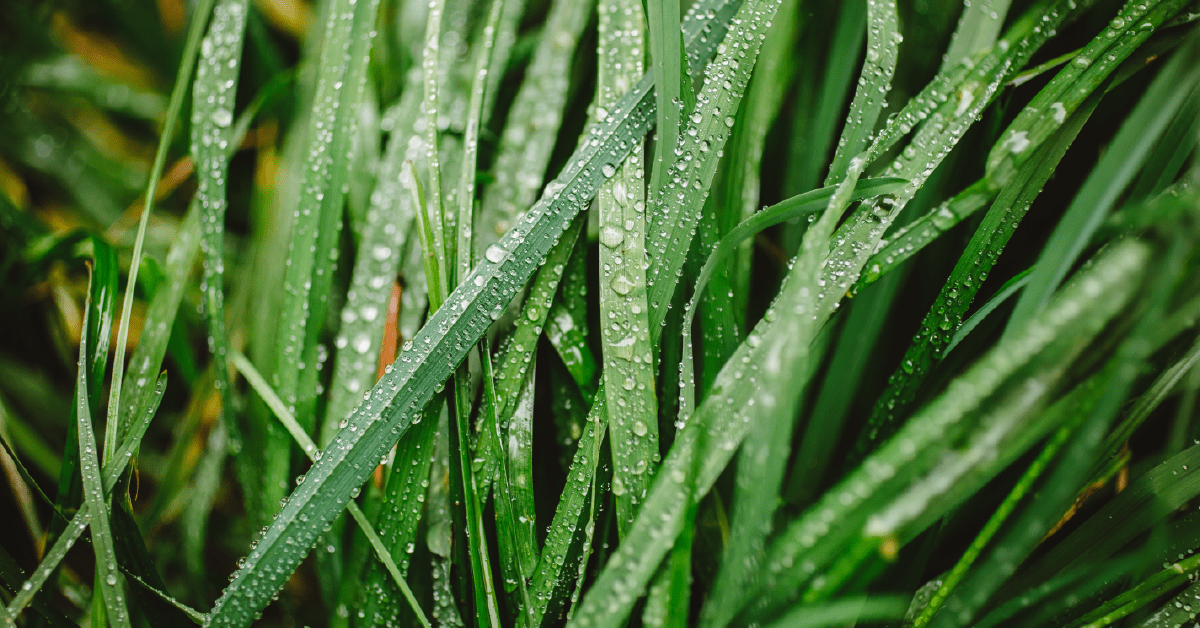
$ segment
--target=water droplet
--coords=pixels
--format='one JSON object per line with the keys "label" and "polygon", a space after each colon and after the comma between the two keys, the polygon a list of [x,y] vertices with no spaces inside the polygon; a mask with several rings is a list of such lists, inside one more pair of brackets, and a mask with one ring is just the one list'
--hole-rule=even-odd
{"label": "water droplet", "polygon": [[493,244],[488,246],[485,252],[485,257],[493,263],[498,264],[502,263],[508,257],[508,252],[498,244]]}

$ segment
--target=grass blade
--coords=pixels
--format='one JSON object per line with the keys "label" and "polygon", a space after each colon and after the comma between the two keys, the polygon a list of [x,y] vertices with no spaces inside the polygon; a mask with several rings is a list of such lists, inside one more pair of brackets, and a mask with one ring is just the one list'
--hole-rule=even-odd
{"label": "grass blade", "polygon": [[[118,627],[131,627],[129,613],[124,603],[123,578],[119,575],[109,518],[108,503],[104,489],[98,455],[98,445],[92,429],[92,418],[88,392],[89,369],[87,363],[89,338],[86,334],[81,341],[78,368],[76,398],[76,425],[79,436],[80,471],[83,481],[84,502],[88,505],[89,513],[87,517],[92,533],[92,539],[96,561],[96,581],[103,597],[103,608],[110,623]],[[84,316],[85,327],[89,312]]]}
{"label": "grass blade", "polygon": [[[645,271],[646,249],[645,187],[642,142],[637,137],[632,151],[623,164],[602,166],[608,179],[598,192],[600,232],[599,264],[601,269],[599,291],[603,364],[602,374],[609,413],[609,433],[614,463],[612,489],[615,498],[618,532],[623,536],[631,524],[653,478],[659,455],[657,412],[652,344],[646,331],[649,326]],[[646,28],[640,2],[600,0],[598,112],[606,112],[642,73],[641,42],[646,38]],[[677,124],[678,112],[670,117],[662,107],[675,108],[672,102],[663,100],[668,92],[678,93],[679,54],[675,30],[668,21],[659,35],[677,43],[673,46],[664,46],[664,52],[673,56],[674,65],[655,63],[656,76],[669,82],[659,94],[658,121]],[[671,130],[661,126],[668,138]]]}
{"label": "grass blade", "polygon": [[213,10],[213,17],[208,33],[201,45],[201,57],[193,89],[190,151],[197,166],[197,196],[203,233],[201,243],[204,254],[204,305],[208,323],[209,348],[212,353],[216,387],[221,400],[220,420],[227,430],[237,428],[230,418],[233,404],[227,358],[228,343],[224,303],[224,260],[225,216],[227,205],[228,151],[233,135],[234,110],[248,3],[244,0],[222,0]]}
{"label": "grass blade", "polygon": [[[138,272],[143,258],[143,250],[150,213],[157,196],[157,188],[178,119],[180,115],[195,64],[205,23],[213,9],[215,0],[203,0],[195,9],[169,103],[165,122],[156,151],[135,239],[126,291],[123,302],[113,364],[113,371],[108,410],[108,421],[103,446],[106,453],[112,450],[119,436],[120,414],[124,379],[125,355]],[[97,342],[108,343],[107,337]]]}

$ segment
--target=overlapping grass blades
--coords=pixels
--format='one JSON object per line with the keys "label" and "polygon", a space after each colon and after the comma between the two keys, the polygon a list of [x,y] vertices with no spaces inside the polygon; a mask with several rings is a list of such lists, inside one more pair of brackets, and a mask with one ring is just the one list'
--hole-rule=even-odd
{"label": "overlapping grass blades", "polygon": [[[209,625],[243,625],[263,608],[314,543],[322,528],[337,516],[377,462],[407,428],[486,328],[483,322],[497,315],[562,233],[573,216],[608,176],[603,165],[612,165],[632,148],[628,140],[648,130],[653,103],[649,76],[619,100],[608,118],[591,129],[592,139],[583,144],[548,191],[499,242],[486,248],[484,259],[418,333],[412,343],[348,419],[347,426],[336,435],[259,541],[210,614]],[[706,21],[698,20],[691,33],[715,27]],[[702,51],[707,42],[697,42]]]}

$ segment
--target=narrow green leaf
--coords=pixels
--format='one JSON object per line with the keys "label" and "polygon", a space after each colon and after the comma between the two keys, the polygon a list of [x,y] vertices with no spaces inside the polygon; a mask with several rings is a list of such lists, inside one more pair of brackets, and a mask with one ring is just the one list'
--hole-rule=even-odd
{"label": "narrow green leaf", "polygon": [[[120,437],[122,389],[124,383],[125,355],[139,270],[142,263],[144,245],[149,218],[157,193],[157,188],[167,155],[191,80],[206,22],[213,9],[216,0],[203,0],[192,13],[193,17],[168,106],[165,123],[160,136],[146,191],[135,240],[116,342],[105,435],[103,447],[106,454],[111,452]],[[108,343],[108,336],[97,337],[97,342]]]}
{"label": "narrow green leaf", "polygon": [[[105,494],[98,455],[98,445],[92,429],[92,418],[88,392],[89,370],[87,366],[88,347],[90,339],[86,333],[81,340],[78,367],[76,397],[76,422],[79,438],[80,471],[83,483],[84,500],[89,510],[87,520],[92,532],[92,539],[96,562],[96,581],[101,591],[104,610],[110,623],[118,627],[131,627],[129,613],[124,602],[123,578],[119,575],[109,518],[108,501]],[[85,330],[89,313],[85,307]]]}
{"label": "narrow green leaf", "polygon": [[[604,389],[609,410],[609,431],[614,463],[612,487],[616,508],[618,531],[623,537],[640,507],[655,473],[659,456],[658,429],[653,350],[648,332],[649,322],[646,288],[646,212],[642,140],[635,137],[633,150],[623,163],[602,165],[607,180],[598,191],[600,232],[599,291]],[[639,0],[600,0],[599,9],[597,117],[615,105],[617,98],[644,72],[641,43],[646,37],[645,21]],[[669,81],[659,98],[658,121],[677,124],[678,112],[672,118],[663,111],[664,93],[678,93],[679,55],[676,46],[663,46],[676,63],[670,68],[655,62],[656,77]],[[676,41],[675,29],[665,25],[669,32],[658,35]]]}
{"label": "narrow green leaf", "polygon": [[214,9],[208,33],[201,44],[201,57],[193,85],[190,152],[196,165],[198,182],[197,193],[202,233],[201,246],[204,252],[204,306],[208,324],[209,349],[212,353],[216,387],[221,400],[220,420],[227,430],[236,430],[236,423],[230,419],[233,403],[227,359],[228,339],[226,332],[224,300],[224,242],[230,143],[233,139],[234,112],[248,2],[244,0],[221,0]]}

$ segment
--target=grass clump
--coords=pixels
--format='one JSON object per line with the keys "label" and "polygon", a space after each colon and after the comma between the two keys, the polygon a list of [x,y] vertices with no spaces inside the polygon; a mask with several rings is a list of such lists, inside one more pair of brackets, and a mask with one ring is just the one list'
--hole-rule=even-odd
{"label": "grass clump", "polygon": [[1200,6],[1192,0],[855,1],[763,0],[633,1],[283,0],[140,1],[99,11],[77,5],[16,5],[0,75],[0,227],[6,339],[0,347],[0,426],[8,534],[0,545],[0,624],[27,626],[427,626],[618,628],[793,626],[1186,626],[1196,605],[1200,357],[1200,151]]}

